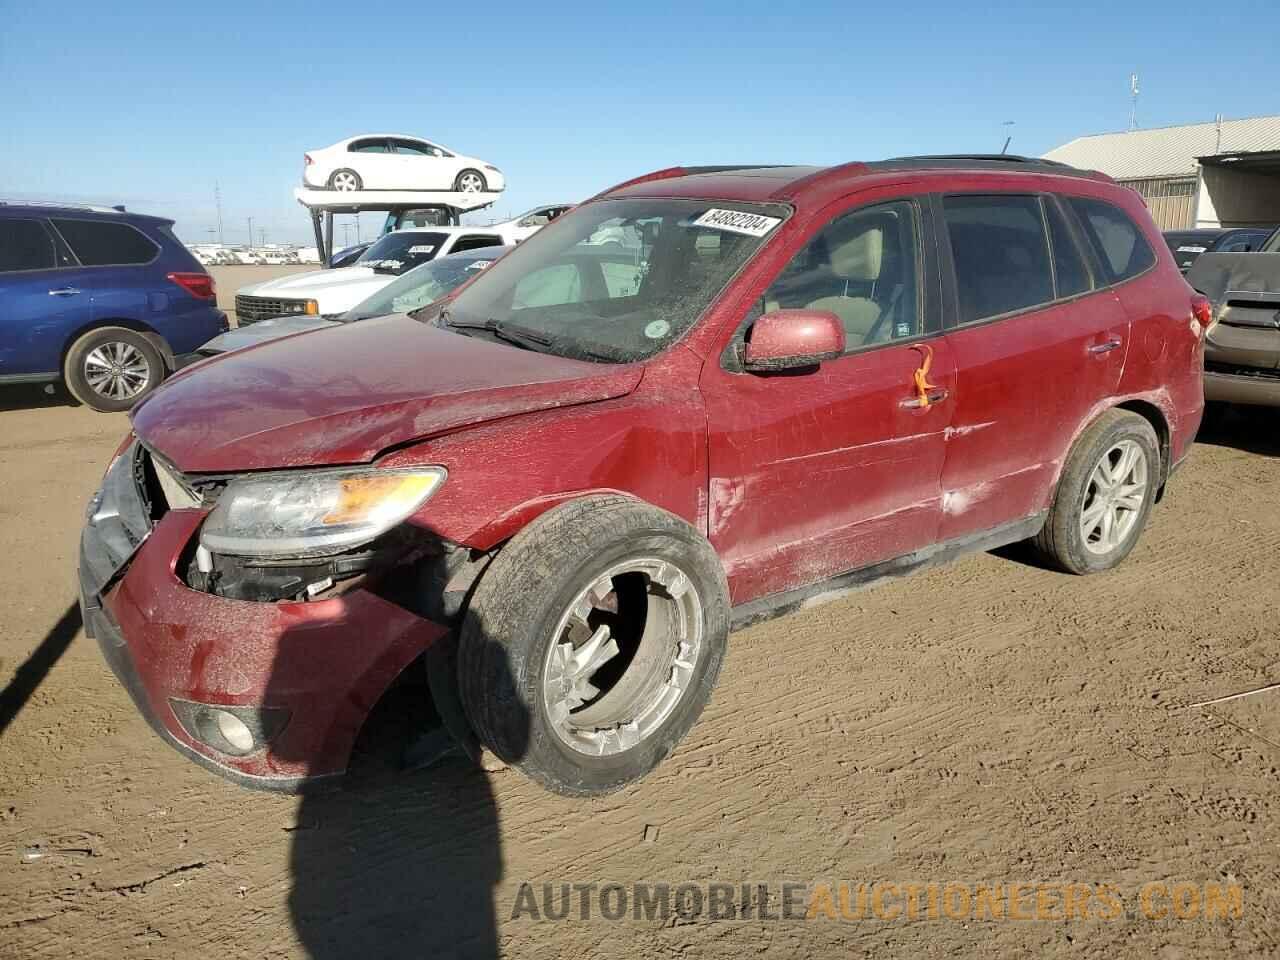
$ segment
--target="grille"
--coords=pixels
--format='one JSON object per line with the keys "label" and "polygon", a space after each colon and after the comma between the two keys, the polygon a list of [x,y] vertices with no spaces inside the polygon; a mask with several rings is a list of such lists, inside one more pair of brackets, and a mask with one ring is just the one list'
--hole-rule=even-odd
{"label": "grille", "polygon": [[235,299],[235,310],[239,326],[245,326],[265,319],[287,315],[296,315],[304,312],[306,301],[301,299],[283,299],[237,295]]}

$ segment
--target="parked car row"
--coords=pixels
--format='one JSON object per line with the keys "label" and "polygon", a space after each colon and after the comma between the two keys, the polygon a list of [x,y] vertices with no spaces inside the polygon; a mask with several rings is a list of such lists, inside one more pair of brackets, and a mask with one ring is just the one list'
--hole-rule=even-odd
{"label": "parked car row", "polygon": [[1277,231],[1275,226],[1261,227],[1233,228],[1214,228],[1166,231],[1163,235],[1184,275],[1200,255],[1209,252],[1218,253],[1251,252],[1260,251]]}
{"label": "parked car row", "polygon": [[[580,205],[427,307],[341,324],[228,352],[182,371],[132,409],[132,426],[86,515],[79,568],[85,627],[157,733],[191,760],[246,786],[293,790],[342,773],[370,708],[404,669],[424,657],[437,709],[471,755],[483,747],[555,792],[606,794],[644,775],[672,752],[708,702],[723,663],[730,628],[793,610],[845,588],[995,545],[1027,540],[1048,562],[1076,575],[1111,570],[1131,553],[1159,496],[1189,451],[1203,412],[1202,359],[1212,305],[1190,289],[1140,198],[1104,175],[1030,159],[910,158],[832,167],[671,168],[626,182]],[[461,227],[428,241],[404,230],[378,240],[363,267],[391,293],[414,245],[457,248]],[[319,306],[319,285],[298,296]]]}

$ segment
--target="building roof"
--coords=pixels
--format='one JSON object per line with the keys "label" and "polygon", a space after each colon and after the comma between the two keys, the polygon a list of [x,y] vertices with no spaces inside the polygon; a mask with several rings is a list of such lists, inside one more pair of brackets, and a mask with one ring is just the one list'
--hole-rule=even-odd
{"label": "building roof", "polygon": [[1045,153],[1044,158],[1083,168],[1097,169],[1117,179],[1132,179],[1196,174],[1197,158],[1280,150],[1280,115],[1237,120],[1223,120],[1220,126],[1215,122],[1084,136]]}

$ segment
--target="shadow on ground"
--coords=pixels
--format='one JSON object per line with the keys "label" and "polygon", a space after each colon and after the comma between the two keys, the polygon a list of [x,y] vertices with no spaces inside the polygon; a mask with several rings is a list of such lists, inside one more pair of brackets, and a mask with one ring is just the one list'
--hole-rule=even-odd
{"label": "shadow on ground", "polygon": [[19,666],[11,680],[0,693],[0,734],[2,734],[17,716],[67,649],[82,626],[82,619],[78,603],[72,603],[50,629],[32,654]]}
{"label": "shadow on ground", "polygon": [[0,412],[29,409],[67,407],[73,407],[81,405],[59,384],[19,384],[0,386]]}
{"label": "shadow on ground", "polygon": [[1206,406],[1205,419],[1196,438],[1197,443],[1228,447],[1267,456],[1280,456],[1280,409],[1257,406],[1243,406],[1212,403]]}

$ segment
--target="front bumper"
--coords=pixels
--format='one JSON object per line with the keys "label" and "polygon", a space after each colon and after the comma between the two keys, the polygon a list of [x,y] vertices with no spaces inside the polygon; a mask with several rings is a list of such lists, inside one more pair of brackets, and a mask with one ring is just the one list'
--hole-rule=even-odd
{"label": "front bumper", "polygon": [[[87,633],[98,641],[107,662],[152,728],[168,743],[199,764],[245,786],[292,792],[343,773],[364,720],[393,679],[447,630],[361,588],[323,601],[266,603],[231,600],[188,588],[176,575],[177,564],[197,533],[205,513],[198,509],[171,509],[152,525],[138,466],[144,454],[135,442],[113,464],[82,535],[80,561],[81,604]],[[199,740],[178,721],[171,700],[237,707],[270,707],[288,712],[287,723],[267,744],[245,756],[230,756]]]}

